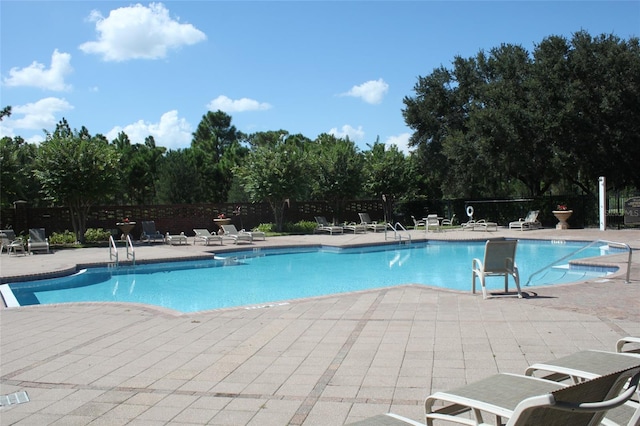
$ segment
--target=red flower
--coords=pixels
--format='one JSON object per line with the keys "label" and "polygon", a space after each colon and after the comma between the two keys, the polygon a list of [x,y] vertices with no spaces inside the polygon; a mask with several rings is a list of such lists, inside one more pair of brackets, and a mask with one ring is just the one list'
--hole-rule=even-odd
{"label": "red flower", "polygon": [[564,211],[568,210],[567,206],[563,204],[559,204],[561,205],[557,205],[557,210],[560,211]]}

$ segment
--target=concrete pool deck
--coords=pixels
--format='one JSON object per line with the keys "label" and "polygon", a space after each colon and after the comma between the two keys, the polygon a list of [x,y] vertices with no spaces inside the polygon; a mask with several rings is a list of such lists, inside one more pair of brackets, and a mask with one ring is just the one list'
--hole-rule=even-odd
{"label": "concrete pool deck", "polygon": [[[593,241],[599,239],[628,243],[634,250],[630,284],[625,282],[625,268],[612,277],[575,284],[523,289],[529,296],[521,300],[513,297],[483,300],[481,295],[410,284],[397,287],[291,301],[266,307],[244,307],[185,314],[139,305],[103,303],[84,303],[0,309],[0,396],[26,390],[31,401],[0,408],[0,425],[80,424],[103,425],[243,425],[340,425],[390,411],[423,422],[423,401],[427,395],[501,372],[523,373],[528,365],[585,349],[613,350],[616,340],[627,335],[640,336],[640,230],[564,230],[546,229],[521,232],[498,228],[496,232],[455,230],[440,232],[411,231],[413,239],[457,240],[507,238]],[[72,270],[78,265],[108,262],[107,248],[66,249],[32,256],[0,256],[0,273],[5,278]],[[340,246],[384,242],[384,233],[274,237],[254,242],[250,247],[320,244]],[[188,246],[136,245],[137,262],[209,255],[238,247],[226,241],[224,246]]]}

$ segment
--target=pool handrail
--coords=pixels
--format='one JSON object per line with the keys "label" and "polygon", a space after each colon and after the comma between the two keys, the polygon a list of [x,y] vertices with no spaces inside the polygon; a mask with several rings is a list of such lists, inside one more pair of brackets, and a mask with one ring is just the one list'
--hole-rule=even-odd
{"label": "pool handrail", "polygon": [[115,265],[117,268],[118,264],[118,252],[113,235],[110,235],[109,240],[109,252],[110,262],[114,262],[113,261],[115,257]]}
{"label": "pool handrail", "polygon": [[632,257],[632,249],[628,244],[619,242],[610,241],[608,240],[599,239],[591,242],[585,246],[580,248],[565,256],[559,259],[536,271],[530,275],[528,280],[524,286],[529,286],[533,277],[557,264],[558,263],[582,251],[592,247],[597,244],[605,243],[609,246],[617,246],[617,248],[623,248],[628,251],[627,270],[625,283],[630,284],[630,277]]}
{"label": "pool handrail", "polygon": [[127,235],[126,239],[127,253],[127,260],[132,259],[133,264],[135,267],[135,252],[132,241],[130,235]]}
{"label": "pool handrail", "polygon": [[399,229],[397,228],[400,228],[400,230],[405,232],[408,238],[410,244],[412,239],[410,234],[404,227],[400,222],[396,222],[395,227],[392,223],[388,222],[386,225],[385,230],[385,240],[387,240],[387,228],[391,228],[394,232],[394,240],[397,240],[402,241],[402,234],[399,234]]}

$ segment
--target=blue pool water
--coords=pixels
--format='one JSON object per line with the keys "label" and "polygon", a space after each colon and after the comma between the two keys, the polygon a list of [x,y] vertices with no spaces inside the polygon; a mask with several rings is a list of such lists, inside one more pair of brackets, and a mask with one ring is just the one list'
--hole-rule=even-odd
{"label": "blue pool water", "polygon": [[[373,246],[342,249],[332,248],[261,249],[222,254],[214,260],[187,261],[140,265],[134,267],[106,268],[91,268],[69,277],[10,284],[11,289],[20,305],[89,301],[133,302],[160,306],[183,312],[191,312],[228,307],[272,303],[286,300],[405,284],[422,284],[467,291],[471,289],[471,265],[473,257],[483,259],[484,242],[428,242],[402,246]],[[584,243],[563,243],[521,241],[518,245],[516,260],[520,270],[522,286],[528,282],[530,275],[582,247]],[[567,259],[563,264],[536,275],[530,285],[536,286],[576,281],[613,272],[595,268],[568,269]],[[592,257],[607,254],[595,246],[579,253],[579,257]],[[497,289],[503,287],[503,277],[488,278],[487,287]]]}

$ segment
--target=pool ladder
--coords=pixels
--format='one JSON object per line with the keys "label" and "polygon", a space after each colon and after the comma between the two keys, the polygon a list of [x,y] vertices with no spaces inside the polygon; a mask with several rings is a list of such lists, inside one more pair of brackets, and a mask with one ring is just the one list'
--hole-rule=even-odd
{"label": "pool ladder", "polygon": [[388,238],[387,233],[387,229],[390,228],[393,232],[393,239],[402,243],[403,235],[408,239],[407,243],[411,244],[411,236],[408,232],[400,222],[396,222],[395,226],[392,223],[388,222],[385,228],[385,240],[389,239]]}
{"label": "pool ladder", "polygon": [[[109,267],[119,267],[119,253],[113,236],[109,236]],[[126,240],[126,250],[127,260],[132,260],[133,265],[135,266],[135,252],[130,235],[127,235]]]}
{"label": "pool ladder", "polygon": [[[608,249],[611,247],[628,251],[626,278],[625,283],[630,283],[630,278],[632,255],[632,250],[629,244],[598,239],[575,251],[555,261],[531,274],[525,286],[530,285],[533,277],[543,272],[561,262],[580,252],[592,247],[597,244],[606,244]],[[552,244],[564,244],[564,240],[553,240]]]}

